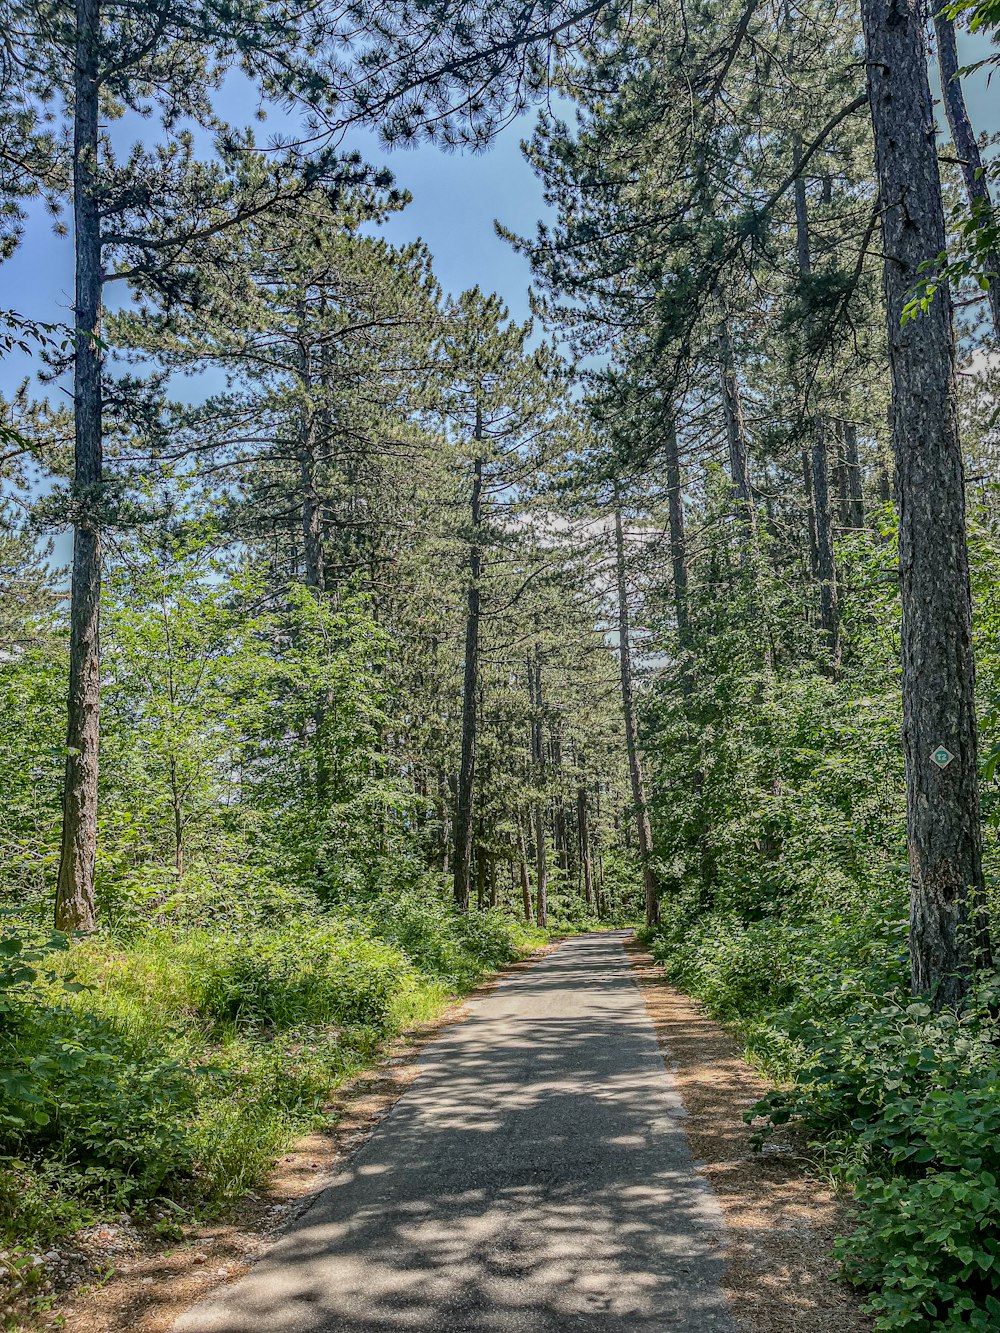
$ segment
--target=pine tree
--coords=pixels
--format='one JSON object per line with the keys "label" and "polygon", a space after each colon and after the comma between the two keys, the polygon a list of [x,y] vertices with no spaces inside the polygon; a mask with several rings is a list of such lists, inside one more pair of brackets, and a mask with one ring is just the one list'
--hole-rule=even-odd
{"label": "pine tree", "polygon": [[[99,719],[99,616],[103,529],[109,520],[104,461],[106,394],[102,316],[106,283],[141,276],[177,297],[183,288],[180,273],[193,248],[215,236],[236,218],[262,213],[301,189],[301,172],[294,179],[246,164],[253,145],[229,136],[212,111],[212,95],[228,67],[238,66],[271,96],[315,98],[318,88],[314,52],[325,36],[323,15],[308,8],[254,4],[177,6],[162,0],[150,0],[138,7],[113,0],[63,0],[52,6],[12,0],[3,9],[3,27],[15,36],[19,64],[29,48],[37,54],[24,94],[36,104],[55,103],[69,108],[62,131],[63,171],[71,167],[75,278],[72,352],[75,441],[73,480],[74,539],[69,694],[62,854],[55,917],[62,929],[89,930],[95,922],[93,881],[97,826]],[[148,152],[137,146],[123,163],[116,160],[108,135],[101,132],[101,112],[156,114],[167,142]],[[186,118],[222,136],[222,151],[235,149],[242,173],[191,172],[192,139],[179,125]],[[309,169],[310,182],[335,172],[328,154]]]}
{"label": "pine tree", "polygon": [[468,910],[475,819],[481,617],[491,611],[483,606],[483,586],[493,547],[511,544],[504,531],[514,520],[518,492],[530,486],[530,476],[556,447],[562,389],[558,364],[547,346],[530,353],[525,346],[532,326],[512,324],[502,303],[475,290],[465,293],[448,313],[450,326],[443,343],[442,414],[469,472],[468,547],[460,767],[457,781],[453,896],[461,911]]}
{"label": "pine tree", "polygon": [[[877,0],[867,0],[862,9],[882,214],[885,292],[893,392],[892,434],[896,465],[902,607],[903,733],[907,765],[908,839],[911,879],[910,952],[915,994],[934,993],[937,1003],[954,1003],[967,991],[977,959],[989,957],[989,940],[984,912],[973,650],[963,468],[958,426],[951,302],[946,287],[920,317],[907,319],[903,311],[923,264],[945,250],[944,214],[935,145],[922,11],[912,4],[899,11]],[[944,768],[934,758],[940,749],[951,757]]]}

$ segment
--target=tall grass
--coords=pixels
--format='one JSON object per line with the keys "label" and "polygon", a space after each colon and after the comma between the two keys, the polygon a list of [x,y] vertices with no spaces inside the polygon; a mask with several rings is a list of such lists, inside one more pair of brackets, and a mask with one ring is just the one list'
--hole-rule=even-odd
{"label": "tall grass", "polygon": [[496,912],[460,918],[423,895],[304,915],[276,926],[175,930],[161,926],[91,937],[55,959],[47,975],[9,991],[0,1049],[0,1232],[7,1244],[46,1244],[92,1219],[127,1208],[135,1214],[164,1199],[191,1215],[209,1216],[264,1179],[275,1160],[296,1136],[323,1123],[331,1093],[346,1077],[370,1063],[390,1036],[439,1012],[448,999],[526,949],[535,937]]}

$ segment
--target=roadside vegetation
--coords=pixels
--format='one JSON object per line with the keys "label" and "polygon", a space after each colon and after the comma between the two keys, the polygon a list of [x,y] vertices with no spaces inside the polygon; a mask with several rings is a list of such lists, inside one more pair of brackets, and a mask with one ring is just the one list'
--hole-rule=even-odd
{"label": "roadside vegetation", "polygon": [[[18,429],[6,467],[0,632],[0,1244],[0,1288],[21,1296],[45,1277],[35,1257],[96,1219],[127,1215],[169,1233],[188,1218],[213,1216],[261,1182],[295,1137],[322,1124],[333,1088],[375,1060],[384,1043],[555,933],[637,916],[641,864],[632,843],[620,668],[603,640],[602,591],[587,575],[596,547],[548,537],[540,520],[551,469],[561,467],[577,428],[564,364],[491,296],[443,297],[423,247],[393,248],[358,232],[357,219],[396,205],[386,184],[377,207],[363,182],[335,202],[321,190],[284,215],[279,254],[257,220],[233,227],[230,265],[187,272],[209,303],[116,316],[110,338],[149,372],[147,383],[106,375],[134,408],[149,389],[157,406],[108,444],[121,482],[100,568],[101,653],[82,737],[66,731],[66,691],[79,704],[73,595],[41,529],[64,523],[70,505],[60,408],[18,400],[8,414]],[[218,358],[228,362],[228,388],[196,405],[167,399],[169,371],[203,372]],[[71,831],[65,817],[83,748],[91,763]]]}
{"label": "roadside vegetation", "polygon": [[265,923],[219,923],[182,929],[149,922],[140,930],[109,930],[67,949],[64,940],[25,939],[16,953],[9,943],[0,982],[4,1022],[0,1056],[3,1081],[3,1243],[10,1249],[44,1248],[96,1219],[126,1212],[142,1219],[154,1199],[165,1235],[181,1220],[213,1215],[265,1180],[270,1168],[295,1137],[323,1124],[331,1092],[346,1077],[371,1062],[386,1038],[437,1015],[449,1000],[545,937],[495,912],[459,918],[419,891],[403,892],[375,913],[354,909],[302,911]]}
{"label": "roadside vegetation", "polygon": [[1000,1220],[1000,1163],[997,1146],[1000,1063],[997,1059],[1000,982],[994,973],[983,974],[960,1012],[938,1011],[910,995],[906,965],[905,892],[873,899],[866,893],[824,909],[745,916],[735,905],[707,914],[678,906],[651,944],[671,983],[704,1001],[709,1012],[737,1030],[751,1059],[776,1081],[775,1090],[745,1114],[760,1145],[773,1127],[790,1124],[800,1132],[820,1172],[854,1193],[856,1226],[837,1249],[847,1278],[860,1288],[880,1330],[994,1329],[1000,1316],[996,1274]]}
{"label": "roadside vegetation", "polygon": [[[396,1033],[552,931],[643,917],[669,976],[738,1028],[778,1088],[749,1114],[754,1134],[793,1121],[858,1200],[858,1223],[841,1256],[885,1332],[1000,1327],[1000,1185],[995,947],[1000,914],[1000,437],[997,408],[1000,260],[994,126],[973,124],[964,57],[995,67],[998,0],[961,0],[929,17],[915,0],[700,0],[692,6],[598,0],[362,0],[345,6],[263,0],[0,0],[0,262],[21,264],[29,226],[64,232],[66,310],[0,310],[0,1226],[13,1248],[2,1281],[26,1285],[25,1250],[113,1210],[209,1213],[261,1179],[290,1136],[320,1121],[327,1092]],[[543,184],[546,216],[530,236],[498,231],[532,267],[531,319],[518,320],[478,272],[465,292],[443,292],[424,242],[389,243],[382,227],[408,206],[407,183],[350,148],[357,126],[379,131],[371,155],[399,143],[482,149],[537,102],[524,154]],[[277,134],[224,121],[252,106]]]}
{"label": "roadside vegetation", "polygon": [[[1000,975],[987,963],[979,963],[961,1006],[943,1006],[912,992],[909,941],[909,891],[896,655],[897,591],[878,576],[893,537],[888,515],[880,538],[844,542],[844,577],[867,591],[843,620],[843,656],[835,681],[821,669],[774,674],[753,665],[757,636],[753,621],[733,607],[709,637],[691,643],[688,671],[715,684],[694,697],[667,683],[649,698],[648,728],[657,739],[657,789],[676,794],[694,769],[706,774],[701,786],[653,807],[672,892],[661,897],[661,922],[645,935],[669,982],[703,1001],[710,1014],[732,1027],[776,1089],[746,1113],[758,1146],[776,1125],[796,1128],[820,1171],[854,1194],[857,1226],[838,1248],[846,1277],[860,1288],[880,1330],[994,1329],[1000,1319],[997,1266],[1000,1261]],[[1000,677],[994,606],[1000,585],[1000,542],[989,510],[976,518],[974,556],[980,708],[990,738]],[[987,909],[993,931],[999,927],[996,759],[986,760],[983,787]],[[696,737],[687,727],[688,708],[695,708],[703,726]]]}

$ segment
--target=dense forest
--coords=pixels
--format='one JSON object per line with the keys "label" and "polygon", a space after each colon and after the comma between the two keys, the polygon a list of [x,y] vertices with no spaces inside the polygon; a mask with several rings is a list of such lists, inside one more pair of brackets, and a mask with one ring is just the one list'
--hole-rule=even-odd
{"label": "dense forest", "polygon": [[[971,25],[988,68],[1000,7],[968,0],[928,15],[916,0],[800,0],[299,3],[295,0],[0,0],[0,259],[14,263],[27,225],[69,233],[75,265],[71,313],[0,308],[0,355],[31,356],[34,374],[0,398],[0,899],[0,1223],[8,1313],[42,1284],[33,1255],[99,1217],[146,1214],[167,1235],[180,1218],[212,1215],[259,1182],[295,1135],[321,1122],[329,1090],[407,1027],[553,934],[635,923],[672,981],[736,1030],[776,1090],[746,1114],[753,1134],[792,1122],[829,1175],[854,1193],[858,1221],[839,1258],[884,1331],[1000,1328],[1000,988],[989,945],[1000,911],[1000,541],[997,347],[1000,235],[989,130],[969,120],[958,40]],[[543,184],[549,213],[533,235],[504,234],[533,271],[532,320],[514,320],[489,279],[458,295],[443,291],[424,243],[390,244],[381,225],[409,204],[399,143],[482,150],[528,114],[524,154]],[[357,126],[377,126],[388,151],[373,164],[350,147]],[[262,136],[226,110],[237,103],[283,126]]]}

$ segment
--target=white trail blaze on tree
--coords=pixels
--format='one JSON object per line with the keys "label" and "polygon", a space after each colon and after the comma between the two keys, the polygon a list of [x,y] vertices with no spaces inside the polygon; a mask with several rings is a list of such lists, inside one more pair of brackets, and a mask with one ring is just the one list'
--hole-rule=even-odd
{"label": "white trail blaze on tree", "polygon": [[[918,278],[920,265],[945,250],[945,231],[932,102],[927,71],[923,8],[916,0],[864,0],[862,11],[867,51],[868,82],[881,198],[885,288],[892,387],[892,435],[896,462],[902,611],[903,733],[907,779],[907,829],[911,884],[910,940],[913,993],[935,992],[939,1003],[957,1002],[968,989],[977,954],[989,957],[989,940],[984,912],[974,667],[963,467],[957,414],[951,301],[946,287],[938,291],[925,313],[903,323],[903,309]],[[929,757],[941,745],[955,758],[943,769]]]}

